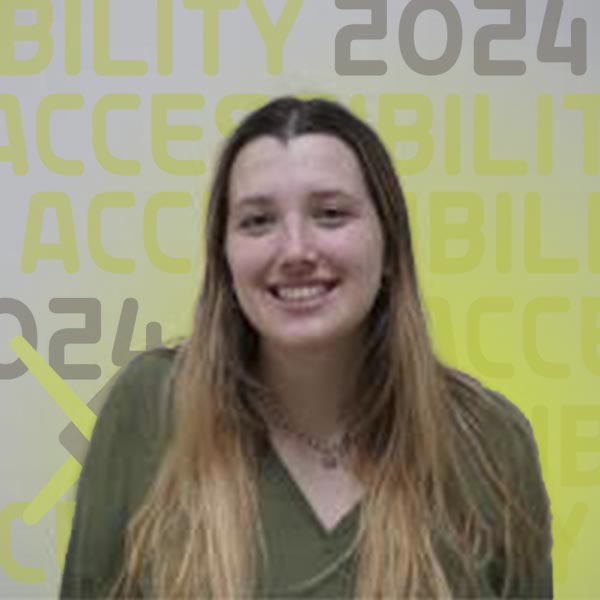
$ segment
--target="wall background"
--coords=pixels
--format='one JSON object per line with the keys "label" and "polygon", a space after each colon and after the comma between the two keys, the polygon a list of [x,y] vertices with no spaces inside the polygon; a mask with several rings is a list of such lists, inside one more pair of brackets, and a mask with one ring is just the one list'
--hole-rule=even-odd
{"label": "wall background", "polygon": [[[68,536],[79,464],[74,457],[85,444],[66,428],[71,418],[90,430],[94,414],[83,409],[134,351],[187,334],[201,277],[203,202],[219,142],[244,111],[280,94],[328,94],[367,117],[389,143],[411,203],[420,272],[438,347],[445,358],[507,395],[533,422],[553,507],[556,597],[600,598],[597,533],[600,529],[600,292],[600,203],[599,158],[600,6],[593,0],[492,2],[325,0],[88,0],[1,0],[0,7],[0,485],[0,597],[55,597]],[[554,45],[573,49],[552,51]]]}

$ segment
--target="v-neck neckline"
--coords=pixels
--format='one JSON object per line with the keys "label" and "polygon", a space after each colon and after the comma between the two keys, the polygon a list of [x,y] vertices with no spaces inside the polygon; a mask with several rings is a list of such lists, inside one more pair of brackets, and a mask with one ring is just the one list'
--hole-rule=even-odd
{"label": "v-neck neckline", "polygon": [[328,529],[320,519],[315,509],[275,447],[271,446],[269,453],[271,459],[276,468],[281,473],[283,481],[295,502],[303,511],[309,515],[312,523],[320,538],[327,540],[332,540],[345,535],[350,529],[355,527],[358,519],[360,508],[362,504],[362,500],[358,499],[338,520],[332,528]]}

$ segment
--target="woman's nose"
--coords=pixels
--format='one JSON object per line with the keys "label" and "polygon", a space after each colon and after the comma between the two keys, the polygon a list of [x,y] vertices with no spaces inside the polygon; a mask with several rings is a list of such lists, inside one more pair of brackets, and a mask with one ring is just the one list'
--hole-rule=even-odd
{"label": "woman's nose", "polygon": [[282,242],[280,246],[281,258],[284,264],[308,263],[316,261],[317,255],[314,241],[314,237],[306,223],[302,222],[293,222],[286,225],[282,238]]}

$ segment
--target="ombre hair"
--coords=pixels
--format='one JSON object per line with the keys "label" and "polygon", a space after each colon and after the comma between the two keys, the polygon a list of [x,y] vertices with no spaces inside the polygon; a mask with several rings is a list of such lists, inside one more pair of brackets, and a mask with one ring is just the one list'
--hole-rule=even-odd
{"label": "ombre hair", "polygon": [[358,598],[481,596],[482,573],[497,569],[497,593],[507,595],[516,580],[529,576],[550,551],[550,509],[541,484],[542,505],[533,511],[527,506],[511,465],[500,450],[502,439],[517,440],[529,456],[537,456],[528,422],[510,403],[467,376],[444,365],[433,351],[418,283],[406,202],[391,159],[375,131],[342,106],[322,99],[304,100],[289,97],[274,100],[245,118],[226,143],[217,166],[207,211],[205,275],[190,339],[178,349],[174,369],[172,438],[153,484],[128,528],[125,566],[115,593],[129,594],[146,580],[155,596],[230,598],[249,595],[267,561],[258,507],[257,486],[259,462],[268,445],[267,430],[255,403],[266,390],[257,370],[258,337],[238,306],[225,253],[229,181],[234,160],[247,143],[261,136],[274,136],[284,143],[298,136],[317,133],[335,136],[354,151],[377,212],[384,237],[384,275],[379,293],[367,318],[354,405],[350,418],[356,454],[355,472],[365,487],[357,536],[351,549],[356,557],[355,593]]}

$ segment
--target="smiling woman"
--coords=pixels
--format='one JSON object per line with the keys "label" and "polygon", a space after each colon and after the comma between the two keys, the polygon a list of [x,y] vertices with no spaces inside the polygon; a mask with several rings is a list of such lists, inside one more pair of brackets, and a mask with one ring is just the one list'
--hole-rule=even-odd
{"label": "smiling woman", "polygon": [[552,597],[550,512],[534,440],[528,422],[514,405],[469,377],[442,364],[432,350],[420,297],[405,200],[391,161],[376,133],[341,106],[326,101],[282,98],[247,116],[225,145],[213,183],[206,229],[206,273],[190,341],[174,349],[150,352],[135,360],[119,379],[98,421],[82,475],[61,593],[62,597],[132,596],[233,598],[244,597]]}
{"label": "smiling woman", "polygon": [[380,288],[383,257],[383,233],[357,160],[347,145],[331,135],[309,134],[283,142],[271,136],[258,137],[240,151],[232,168],[229,199],[231,209],[227,229],[226,252],[236,296],[245,315],[261,337],[263,353],[276,354],[287,349],[326,346],[351,356],[358,351],[362,343],[360,328]]}

